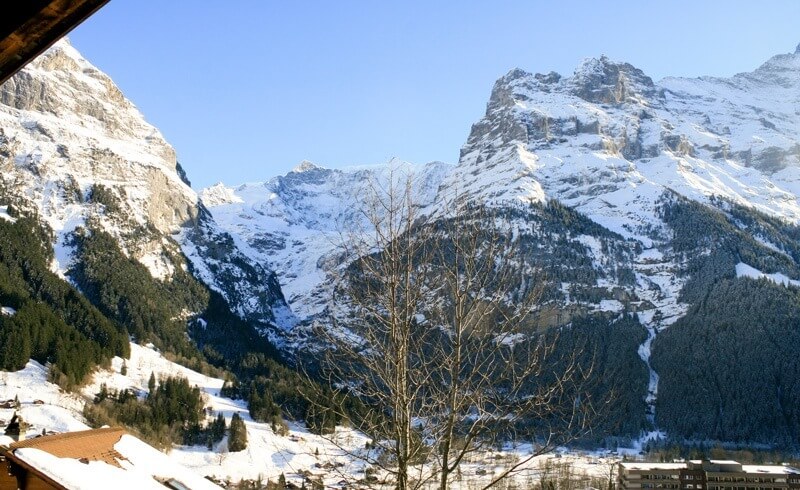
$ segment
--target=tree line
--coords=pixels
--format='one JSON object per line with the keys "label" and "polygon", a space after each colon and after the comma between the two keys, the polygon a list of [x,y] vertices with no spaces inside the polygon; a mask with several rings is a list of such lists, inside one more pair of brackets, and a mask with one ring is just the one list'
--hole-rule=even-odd
{"label": "tree line", "polygon": [[[111,358],[116,355],[127,357],[129,352],[127,331],[122,325],[108,319],[76,289],[52,272],[49,266],[53,259],[50,232],[43,227],[35,216],[17,216],[15,222],[0,219],[0,304],[17,310],[14,315],[0,315],[0,368],[8,370],[22,369],[29,358],[51,365],[52,379],[67,387],[81,384],[96,365],[108,365]],[[11,206],[8,212],[16,214]]]}
{"label": "tree line", "polygon": [[[687,259],[687,281],[680,298],[692,305],[687,314],[659,335],[654,343],[652,364],[660,376],[656,415],[658,424],[681,441],[726,441],[744,443],[758,443],[787,448],[800,446],[800,364],[796,355],[800,344],[800,289],[777,284],[767,279],[736,278],[736,263],[743,262],[767,273],[779,272],[793,278],[800,278],[800,268],[794,257],[799,227],[725,201],[717,200],[718,210],[681,198],[671,198],[662,206],[662,215],[674,234],[673,251]],[[780,250],[762,245],[753,234],[784,249]]]}

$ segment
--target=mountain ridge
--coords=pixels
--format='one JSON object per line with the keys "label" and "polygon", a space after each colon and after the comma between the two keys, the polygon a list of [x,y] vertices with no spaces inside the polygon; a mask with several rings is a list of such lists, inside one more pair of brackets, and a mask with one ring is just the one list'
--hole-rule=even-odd
{"label": "mountain ridge", "polygon": [[[570,77],[512,69],[494,84],[483,118],[473,125],[457,164],[423,168],[418,177],[427,189],[415,198],[421,213],[434,219],[455,198],[526,217],[509,220],[510,230],[529,230],[545,241],[552,226],[597,275],[584,283],[588,268],[563,284],[553,284],[552,308],[594,317],[603,310],[618,314],[633,311],[648,335],[636,351],[648,370],[645,426],[675,428],[673,420],[657,416],[659,378],[665,375],[672,390],[676,383],[671,373],[657,373],[650,360],[655,348],[663,370],[665,343],[656,340],[676,322],[683,330],[697,297],[685,291],[696,282],[698,262],[678,249],[688,232],[671,221],[671,209],[683,209],[700,220],[733,219],[750,211],[737,211],[723,218],[700,217],[719,209],[752,208],[757,223],[761,212],[795,224],[800,218],[800,145],[800,117],[784,102],[800,95],[800,55],[776,55],[752,72],[729,77],[669,78],[656,82],[634,66],[604,57],[585,59]],[[315,168],[311,171],[330,180],[306,181],[295,179],[292,172],[260,184],[224,189],[231,194],[228,202],[208,205],[225,229],[247,241],[270,242],[274,231],[281,235],[279,247],[266,246],[261,253],[278,254],[278,275],[290,303],[301,319],[298,329],[289,332],[288,345],[293,345],[292,335],[308,336],[305,324],[327,324],[338,307],[328,302],[337,256],[335,239],[313,240],[294,228],[318,211],[307,208],[314,199],[330,215],[345,216],[371,177],[404,169],[396,161],[373,167],[360,181],[356,170]],[[563,203],[629,243],[631,258],[613,257],[597,239],[524,210],[552,201]],[[783,274],[790,280],[799,279],[793,269],[774,264],[759,270],[752,255],[725,265],[723,277],[748,280],[736,271],[756,269],[751,276]],[[282,207],[272,206],[267,222],[252,210],[268,201],[280,202]],[[762,236],[759,254],[767,254],[779,249],[765,245],[786,239]],[[629,270],[635,280],[627,285],[614,282],[618,270]],[[695,250],[699,255],[723,253],[711,241]],[[703,204],[703,208],[685,207],[684,198]],[[555,258],[559,252],[553,247],[546,253]],[[299,276],[303,287],[291,287]],[[674,408],[663,408],[674,417]]]}
{"label": "mountain ridge", "polygon": [[[78,255],[78,246],[112,240],[124,256],[147,268],[153,280],[165,283],[189,274],[223,297],[229,308],[257,334],[270,340],[298,363],[315,347],[314,329],[331,328],[354,313],[333,295],[346,277],[346,258],[339,247],[350,230],[369,228],[363,212],[371,193],[411,179],[410,197],[429,224],[444,219],[461,204],[490,208],[521,251],[519,290],[529,287],[528,277],[540,280],[545,291],[531,330],[559,328],[569,343],[585,337],[604,353],[601,374],[625,384],[614,426],[627,436],[664,429],[676,437],[796,444],[794,412],[797,385],[787,373],[777,377],[786,393],[749,401],[745,409],[767,414],[772,425],[729,430],[732,394],[727,385],[769,390],[773,388],[722,361],[705,365],[695,357],[711,354],[718,329],[734,329],[724,348],[740,356],[748,321],[757,323],[767,336],[785,335],[789,342],[776,348],[776,360],[795,347],[794,331],[782,322],[799,314],[790,303],[782,317],[767,309],[771,301],[791,301],[800,272],[800,251],[796,246],[800,188],[800,53],[777,55],[752,72],[725,78],[669,78],[656,82],[634,66],[604,57],[585,59],[569,77],[512,70],[495,82],[483,117],[473,125],[456,164],[439,162],[417,165],[395,159],[382,166],[327,169],[305,160],[288,173],[261,182],[193,191],[173,149],[109,80],[66,43],[59,43],[0,89],[0,204],[30,210],[55,232],[53,269],[72,282],[89,259]],[[186,321],[186,331],[200,339],[226,337],[198,311],[179,311],[170,321]],[[713,400],[691,399],[699,381],[680,381],[700,366],[717,381]],[[754,317],[730,317],[723,304],[726,299],[755,308]],[[684,396],[699,407],[690,420],[678,420]],[[749,353],[749,363],[773,366],[766,359]],[[141,268],[116,259],[141,280]],[[83,285],[103,286],[94,276],[81,279]],[[114,302],[97,293],[108,311]],[[788,414],[781,423],[775,413]]]}

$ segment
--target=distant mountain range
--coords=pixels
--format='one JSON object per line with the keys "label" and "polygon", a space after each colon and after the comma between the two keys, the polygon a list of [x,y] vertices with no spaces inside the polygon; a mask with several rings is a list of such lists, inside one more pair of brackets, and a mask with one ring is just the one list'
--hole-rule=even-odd
{"label": "distant mountain range", "polygon": [[510,71],[493,87],[484,117],[474,125],[455,165],[439,162],[418,165],[395,160],[380,166],[326,169],[305,161],[286,175],[239,186],[215,185],[195,194],[171,147],[107,78],[66,42],[61,42],[0,88],[0,204],[34,215],[52,231],[53,271],[70,281],[109,315],[109,294],[97,285],[114,279],[114,271],[99,277],[83,237],[109,235],[122,254],[147,268],[154,283],[171,287],[167,308],[200,344],[213,337],[214,321],[196,305],[193,281],[199,281],[251,329],[277,346],[286,358],[301,362],[318,326],[331,327],[331,316],[349,314],[332,299],[342,231],[363,219],[358,212],[370,182],[385,182],[395,170],[414,174],[414,194],[420,213],[436,220],[451,197],[494,210],[519,245],[522,276],[546,277],[545,291],[536,316],[537,327],[562,329],[565,341],[586,338],[598,356],[599,389],[617,389],[616,413],[600,434],[635,437],[659,429],[680,440],[713,440],[792,446],[800,445],[800,288],[800,90],[800,50],[773,57],[754,71],[729,78],[667,78],[656,83],[636,67],[604,58],[584,60],[571,76]]}

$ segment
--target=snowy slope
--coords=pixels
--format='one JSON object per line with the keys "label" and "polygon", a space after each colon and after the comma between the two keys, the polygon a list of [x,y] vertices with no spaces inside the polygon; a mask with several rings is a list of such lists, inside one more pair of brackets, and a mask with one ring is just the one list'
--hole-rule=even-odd
{"label": "snowy slope", "polygon": [[[97,372],[92,382],[82,390],[82,395],[64,393],[55,385],[46,381],[46,369],[32,360],[22,371],[0,373],[0,400],[20,398],[22,419],[31,425],[26,437],[34,437],[43,431],[60,433],[88,429],[81,414],[83,404],[98,392],[102,383],[113,389],[131,388],[141,396],[146,395],[149,376],[182,376],[203,390],[207,406],[213,410],[209,420],[221,412],[229,423],[233,413],[239,413],[247,427],[248,445],[244,451],[228,454],[225,439],[209,450],[203,446],[177,446],[167,453],[169,459],[187,467],[199,476],[210,476],[219,481],[237,482],[241,479],[276,481],[282,473],[289,482],[300,485],[306,477],[324,482],[326,488],[339,488],[338,482],[345,478],[364,478],[364,464],[345,455],[343,451],[360,451],[369,439],[347,428],[338,428],[335,441],[311,434],[301,424],[289,423],[290,430],[286,436],[275,435],[267,423],[254,422],[248,416],[245,402],[217,396],[224,380],[209,377],[172,363],[150,348],[131,344],[131,358],[126,361],[127,375],[120,374],[124,360],[115,357],[111,369]],[[539,477],[544,465],[567,464],[571,466],[579,479],[602,478],[609,466],[618,462],[618,457],[575,453],[557,457],[553,454],[543,455],[529,462],[517,478],[522,482]],[[470,483],[490,478],[493,471],[499,471],[510,461],[525,457],[531,450],[529,445],[498,451],[490,451],[472,456],[462,467],[463,479],[453,488],[469,488]],[[0,409],[0,419],[9,420],[14,410]],[[137,454],[145,454],[141,449],[129,448]],[[34,400],[41,400],[43,404],[33,404]]]}
{"label": "snowy slope", "polygon": [[[169,457],[203,476],[210,475],[222,480],[256,479],[260,477],[275,480],[283,472],[289,480],[301,481],[300,471],[328,478],[329,484],[342,478],[339,471],[324,470],[314,465],[341,464],[340,471],[357,475],[361,466],[342,455],[342,451],[331,442],[308,432],[303,426],[291,423],[288,436],[280,436],[273,433],[268,423],[253,422],[248,415],[245,402],[217,396],[224,380],[208,377],[168,361],[157,352],[149,348],[131,344],[131,358],[125,361],[127,375],[120,374],[123,362],[119,357],[114,359],[110,370],[102,370],[95,374],[93,381],[82,390],[82,396],[63,392],[55,385],[47,382],[46,369],[32,360],[21,372],[0,372],[0,399],[4,400],[18,397],[21,403],[20,415],[30,426],[26,437],[34,437],[43,431],[64,432],[88,429],[81,414],[84,401],[91,400],[103,382],[111,389],[131,388],[142,396],[147,393],[147,385],[150,374],[154,373],[157,377],[180,376],[187,378],[191,384],[200,387],[204,393],[206,404],[213,412],[209,419],[223,413],[228,423],[235,412],[244,419],[248,434],[248,446],[246,450],[228,454],[226,438],[210,451],[203,447],[176,447],[169,453]],[[366,440],[363,436],[343,428],[339,432],[340,443],[353,450],[363,448]],[[12,417],[13,409],[0,409],[0,418],[7,421]],[[44,404],[33,404],[38,399]]]}

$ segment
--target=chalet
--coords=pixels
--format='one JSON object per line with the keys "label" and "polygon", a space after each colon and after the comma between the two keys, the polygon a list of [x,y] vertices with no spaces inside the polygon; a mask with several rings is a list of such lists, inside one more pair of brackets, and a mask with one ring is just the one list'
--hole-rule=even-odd
{"label": "chalet", "polygon": [[684,462],[668,463],[624,462],[619,464],[618,486],[620,490],[783,490],[800,490],[800,470],[789,466],[775,465],[745,465],[735,461],[717,460],[693,460]]}
{"label": "chalet", "polygon": [[164,454],[127,433],[121,428],[116,427],[49,435],[0,445],[0,490],[11,489],[24,489],[28,490],[134,488],[138,489],[219,490],[217,485],[173,461]]}
{"label": "chalet", "polygon": [[20,437],[24,437],[25,430],[27,429],[27,424],[25,424],[21,417],[15,411],[12,418],[6,426],[4,431],[4,435],[10,437],[15,441],[19,441]]}

